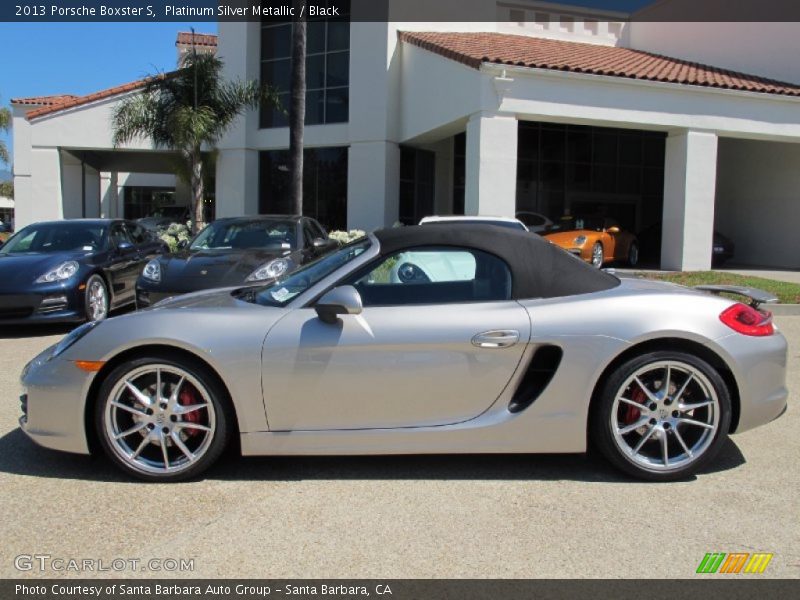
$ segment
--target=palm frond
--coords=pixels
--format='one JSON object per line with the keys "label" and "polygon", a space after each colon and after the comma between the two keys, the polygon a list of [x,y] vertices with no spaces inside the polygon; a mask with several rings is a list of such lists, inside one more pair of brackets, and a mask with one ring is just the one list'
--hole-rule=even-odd
{"label": "palm frond", "polygon": [[[0,131],[5,132],[9,132],[11,128],[12,118],[11,112],[6,107],[0,107]],[[0,141],[0,163],[8,163],[10,159],[8,150],[4,141]]]}

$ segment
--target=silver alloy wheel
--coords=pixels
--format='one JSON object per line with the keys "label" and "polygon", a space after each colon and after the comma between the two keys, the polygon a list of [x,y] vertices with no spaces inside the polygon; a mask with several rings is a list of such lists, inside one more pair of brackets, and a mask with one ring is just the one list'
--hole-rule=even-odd
{"label": "silver alloy wheel", "polygon": [[205,455],[212,443],[216,425],[216,413],[208,391],[196,378],[179,367],[163,364],[150,364],[129,372],[116,383],[111,392],[104,413],[104,434],[113,452],[133,469],[150,474],[174,474],[188,469]]}
{"label": "silver alloy wheel", "polygon": [[591,264],[597,268],[601,268],[603,264],[604,254],[602,245],[599,242],[594,244],[592,251]]}
{"label": "silver alloy wheel", "polygon": [[102,280],[98,276],[93,276],[90,281],[87,289],[86,296],[88,307],[88,316],[91,321],[96,321],[104,319],[107,315],[108,311],[108,298],[106,288]]}
{"label": "silver alloy wheel", "polygon": [[625,380],[616,393],[611,412],[611,425],[614,441],[625,458],[636,466],[650,471],[667,472],[679,470],[699,459],[713,443],[719,428],[720,404],[716,390],[707,377],[697,368],[681,361],[659,361],[643,366]]}

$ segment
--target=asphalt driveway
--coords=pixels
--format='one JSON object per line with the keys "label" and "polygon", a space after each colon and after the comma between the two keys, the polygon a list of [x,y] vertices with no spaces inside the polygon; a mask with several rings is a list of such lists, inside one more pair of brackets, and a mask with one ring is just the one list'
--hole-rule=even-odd
{"label": "asphalt driveway", "polygon": [[[483,577],[496,578],[589,577],[690,578],[707,552],[769,552],[775,555],[763,576],[800,578],[800,410],[800,317],[781,317],[777,322],[790,341],[790,409],[781,419],[765,427],[732,438],[716,463],[693,481],[650,485],[625,479],[599,459],[583,456],[499,456],[324,458],[225,458],[201,481],[176,485],[141,484],[120,475],[105,459],[60,454],[35,447],[18,429],[18,376],[24,363],[66,330],[11,330],[0,346],[0,577],[39,576],[129,576],[380,578]],[[55,559],[91,560],[95,572],[39,571],[39,564],[53,565]],[[170,569],[183,558],[188,571]],[[121,570],[111,567],[114,560],[126,562]]]}

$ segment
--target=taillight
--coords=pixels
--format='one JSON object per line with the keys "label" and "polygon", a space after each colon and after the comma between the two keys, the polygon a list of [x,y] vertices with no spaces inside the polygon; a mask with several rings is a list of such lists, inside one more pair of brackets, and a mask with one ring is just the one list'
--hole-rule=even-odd
{"label": "taillight", "polygon": [[762,312],[752,307],[738,303],[731,306],[721,313],[720,320],[726,325],[738,333],[749,336],[769,336],[774,334],[774,327],[772,321],[772,314],[767,311]]}

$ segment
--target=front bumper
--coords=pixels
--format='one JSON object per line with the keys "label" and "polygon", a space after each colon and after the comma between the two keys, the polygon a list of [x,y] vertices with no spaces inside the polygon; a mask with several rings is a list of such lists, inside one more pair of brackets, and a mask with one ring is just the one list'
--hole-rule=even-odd
{"label": "front bumper", "polygon": [[0,323],[7,324],[77,322],[85,320],[84,300],[84,292],[77,285],[67,286],[62,283],[36,285],[35,291],[27,293],[0,292]]}
{"label": "front bumper", "polygon": [[61,358],[49,359],[55,347],[51,346],[27,364],[23,370],[21,380],[23,390],[20,399],[22,414],[19,420],[21,430],[37,444],[50,449],[83,454],[90,454],[85,422],[85,401],[89,386],[95,374],[81,371],[71,362]]}

